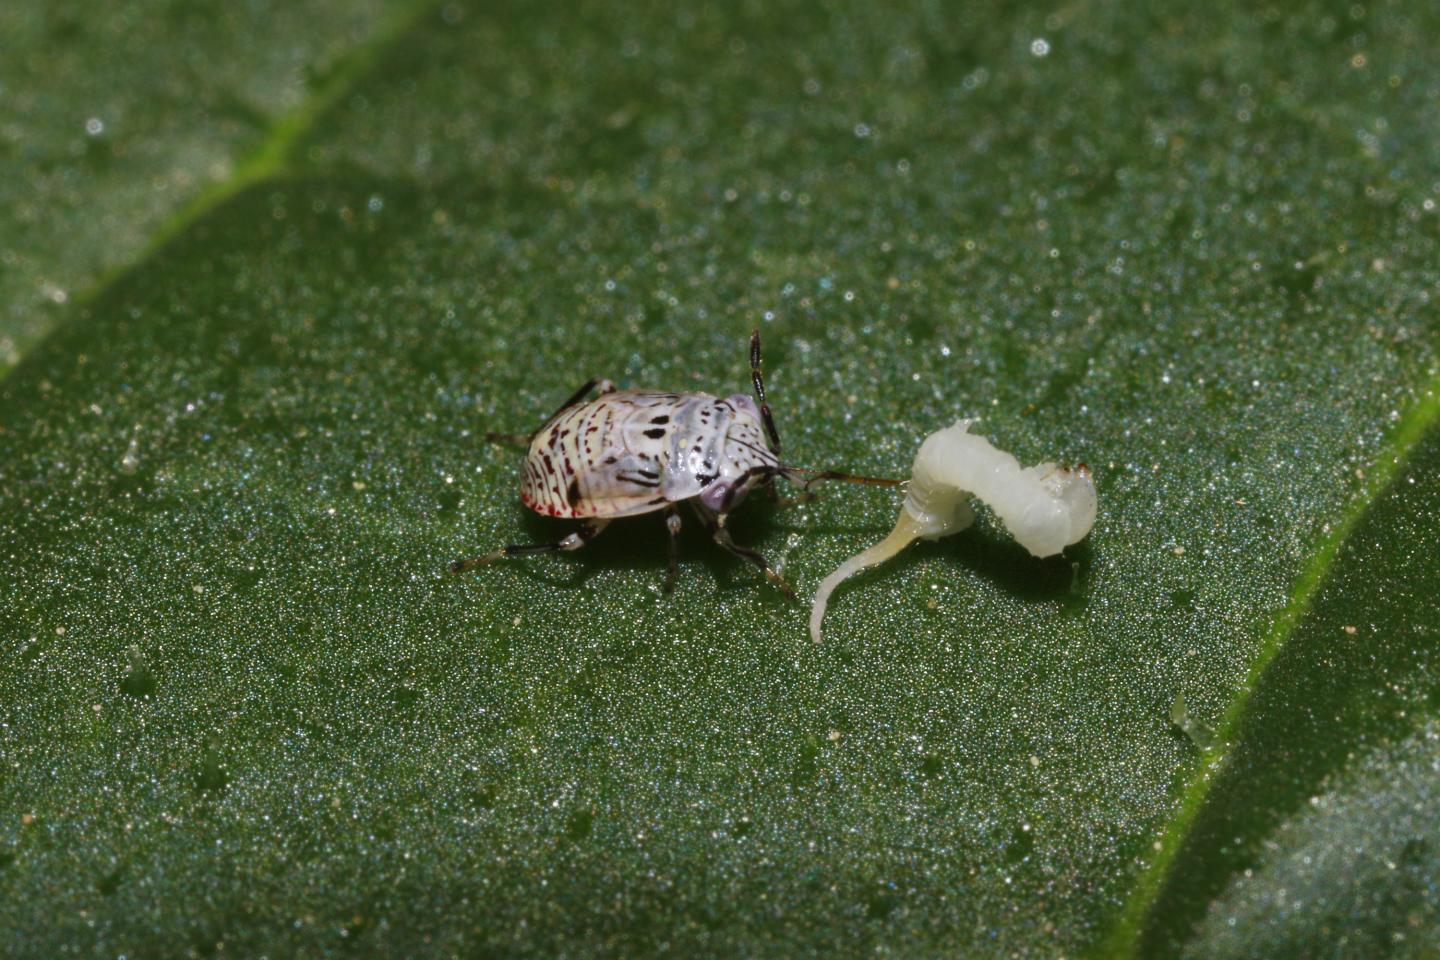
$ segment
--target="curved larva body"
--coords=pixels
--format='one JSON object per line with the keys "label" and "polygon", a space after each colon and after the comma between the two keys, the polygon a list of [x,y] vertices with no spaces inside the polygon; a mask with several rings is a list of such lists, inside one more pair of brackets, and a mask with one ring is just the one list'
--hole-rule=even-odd
{"label": "curved larva body", "polygon": [[1096,491],[1089,469],[1082,463],[1073,470],[1049,462],[1023,469],[1015,457],[994,447],[984,436],[968,432],[974,420],[960,420],[950,427],[927,436],[915,458],[904,505],[893,531],[883,540],[846,561],[823,580],[813,599],[809,632],[818,644],[829,596],[839,584],[853,574],[896,555],[916,539],[935,539],[967,528],[976,518],[968,501],[972,496],[987,502],[1020,544],[1036,557],[1051,557],[1084,538],[1093,526],[1097,508]]}
{"label": "curved larva body", "polygon": [[780,468],[780,462],[766,442],[760,409],[747,395],[736,395],[721,399],[705,393],[674,393],[626,390],[609,392],[561,410],[532,437],[524,465],[521,495],[523,503],[540,514],[557,517],[609,519],[657,511],[680,501],[696,498],[710,511],[722,512],[737,503],[755,477],[754,467]]}

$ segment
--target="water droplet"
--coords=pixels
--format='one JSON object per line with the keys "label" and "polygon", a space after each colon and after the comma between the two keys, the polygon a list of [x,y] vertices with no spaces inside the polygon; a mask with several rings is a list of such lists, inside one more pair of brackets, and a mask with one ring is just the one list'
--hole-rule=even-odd
{"label": "water droplet", "polygon": [[138,647],[132,646],[129,651],[130,663],[127,671],[119,686],[122,693],[135,698],[146,698],[153,694],[158,684],[156,678]]}
{"label": "water droplet", "polygon": [[1038,37],[1033,39],[1030,45],[1030,51],[1034,57],[1044,57],[1048,55],[1051,48],[1049,42],[1044,38]]}
{"label": "water droplet", "polygon": [[119,471],[123,474],[128,476],[133,475],[138,471],[140,463],[138,452],[138,438],[132,437],[119,465]]}
{"label": "water droplet", "polygon": [[1200,751],[1208,750],[1214,743],[1213,730],[1206,724],[1200,722],[1190,714],[1182,690],[1176,694],[1169,711],[1169,720],[1172,727],[1189,738]]}

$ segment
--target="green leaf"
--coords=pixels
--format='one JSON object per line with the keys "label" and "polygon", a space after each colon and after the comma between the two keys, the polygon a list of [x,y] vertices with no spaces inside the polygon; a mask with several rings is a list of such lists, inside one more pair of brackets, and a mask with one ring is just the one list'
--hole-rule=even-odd
{"label": "green leaf", "polygon": [[160,0],[101,6],[70,0],[12,4],[0,8],[0,34],[6,41],[0,64],[0,159],[9,173],[0,183],[0,373],[7,371],[45,332],[103,289],[113,275],[184,230],[223,198],[276,170],[296,132],[366,64],[369,45],[409,23],[409,12],[390,26],[382,0],[272,4],[178,3]]}
{"label": "green leaf", "polygon": [[1438,763],[1435,724],[1437,651],[1430,639],[1440,626],[1440,568],[1424,543],[1440,526],[1435,496],[1440,464],[1439,398],[1431,394],[1398,429],[1392,446],[1410,451],[1406,462],[1393,455],[1377,462],[1373,499],[1346,515],[1320,546],[1287,610],[1277,619],[1221,724],[1220,736],[1182,795],[1183,804],[1109,943],[1117,951],[1177,955],[1198,922],[1205,924],[1187,951],[1198,956],[1307,956],[1328,953],[1338,944],[1353,956],[1428,952],[1440,914],[1427,884],[1437,868],[1433,789],[1427,781]]}
{"label": "green leaf", "polygon": [[[38,236],[11,292],[53,276],[86,293],[57,315],[9,292],[16,367],[0,385],[0,609],[0,923],[12,954],[409,954],[1170,956],[1423,955],[1436,936],[1436,636],[1440,623],[1436,189],[1434,11],[1423,7],[1251,8],[683,7],[456,4],[334,20],[321,5],[238,28],[187,6],[140,10],[119,34],[146,56],[56,73],[57,115],[85,117],[98,89],[155,134],[146,150],[206,139],[214,114],[146,95],[167,49],[198,50],[203,90],[304,63],[316,79],[274,94],[251,129],[212,145],[231,164],[172,203],[136,199],[164,161],[125,162],[53,202],[63,218],[4,232],[7,253]],[[654,516],[616,523],[584,551],[448,575],[449,561],[506,542],[550,541],[568,530],[517,503],[521,454],[481,438],[532,429],[585,379],[726,394],[747,390],[746,337],[758,326],[786,457],[802,465],[902,476],[922,437],[964,415],[1023,461],[1082,458],[1095,469],[1102,510],[1092,537],[1059,559],[1034,561],[990,521],[846,582],[814,646],[796,606],[688,524],[675,593],[662,596],[665,530]],[[806,595],[836,564],[890,529],[894,492],[842,487],[801,508],[745,504],[732,526]],[[109,27],[57,38],[36,5],[0,14],[28,64],[65,42],[104,51]],[[66,141],[8,123],[0,135],[31,183]]]}

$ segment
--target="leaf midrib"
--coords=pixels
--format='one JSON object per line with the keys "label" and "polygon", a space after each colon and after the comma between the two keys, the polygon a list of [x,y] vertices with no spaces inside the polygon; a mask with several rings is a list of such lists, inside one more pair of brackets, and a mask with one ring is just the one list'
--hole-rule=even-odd
{"label": "leaf midrib", "polygon": [[[236,166],[228,178],[210,184],[161,222],[134,257],[103,270],[74,301],[72,317],[55,324],[27,348],[27,355],[94,304],[122,280],[140,270],[189,229],[234,196],[262,182],[272,180],[292,171],[296,149],[319,122],[342,102],[346,94],[363,82],[383,59],[386,53],[404,41],[440,4],[439,0],[416,0],[393,13],[372,37],[338,57],[339,66],[300,105],[273,123],[267,136]],[[23,359],[0,369],[1,382],[23,363]]]}
{"label": "leaf midrib", "polygon": [[1263,676],[1295,632],[1329,578],[1337,557],[1359,523],[1397,480],[1406,461],[1426,433],[1440,424],[1440,376],[1434,377],[1420,393],[1420,397],[1399,419],[1366,473],[1364,486],[1330,527],[1293,586],[1288,601],[1266,631],[1243,680],[1216,726],[1214,742],[1202,755],[1179,795],[1179,805],[1160,837],[1157,852],[1141,872],[1113,926],[1090,953],[1095,957],[1120,958],[1139,956],[1151,910],[1170,880],[1171,872],[1225,764],[1234,753],[1229,747],[1236,742]]}

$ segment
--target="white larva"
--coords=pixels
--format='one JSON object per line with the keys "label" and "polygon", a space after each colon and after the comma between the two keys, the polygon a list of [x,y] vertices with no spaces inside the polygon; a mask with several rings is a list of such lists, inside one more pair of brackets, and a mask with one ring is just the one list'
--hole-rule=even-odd
{"label": "white larva", "polygon": [[1084,538],[1092,528],[1098,504],[1091,474],[1083,464],[1072,470],[1049,462],[1023,469],[1013,456],[994,447],[985,437],[968,432],[974,420],[963,420],[927,436],[915,458],[904,504],[894,529],[885,539],[846,561],[822,581],[812,605],[809,627],[813,641],[821,641],[821,625],[830,595],[841,582],[856,572],[895,556],[916,539],[934,539],[964,530],[975,518],[968,501],[972,496],[987,503],[1021,545],[1037,557],[1049,557]]}

